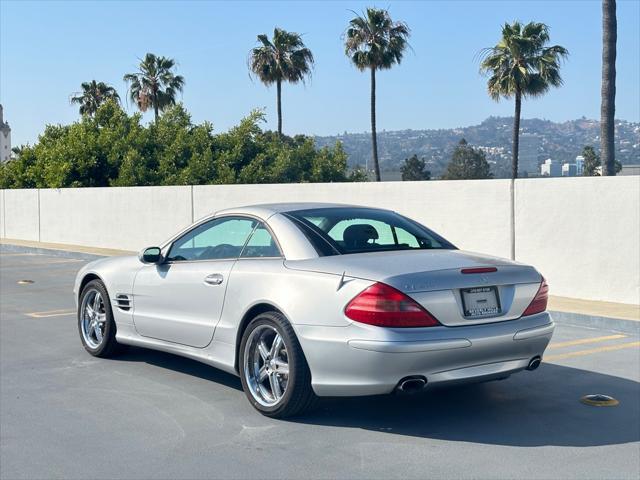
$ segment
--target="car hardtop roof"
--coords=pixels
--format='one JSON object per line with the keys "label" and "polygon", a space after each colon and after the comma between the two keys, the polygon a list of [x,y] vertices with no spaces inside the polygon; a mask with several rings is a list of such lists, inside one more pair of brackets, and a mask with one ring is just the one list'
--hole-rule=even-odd
{"label": "car hardtop roof", "polygon": [[244,214],[255,215],[263,218],[267,218],[277,213],[292,212],[292,211],[313,209],[330,208],[376,208],[357,205],[333,203],[313,202],[284,202],[282,203],[276,203],[258,204],[221,210],[216,212],[215,215]]}

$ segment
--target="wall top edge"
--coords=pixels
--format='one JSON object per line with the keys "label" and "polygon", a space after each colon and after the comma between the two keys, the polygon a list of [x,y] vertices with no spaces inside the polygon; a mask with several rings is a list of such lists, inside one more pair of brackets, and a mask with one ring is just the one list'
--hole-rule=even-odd
{"label": "wall top edge", "polygon": [[[473,179],[471,180],[439,180],[417,181],[393,181],[371,182],[358,182],[354,183],[344,182],[308,183],[275,183],[253,184],[217,184],[195,185],[176,185],[105,187],[80,187],[56,188],[10,189],[0,189],[4,192],[44,191],[53,192],[76,191],[112,191],[134,189],[142,190],[163,189],[237,188],[262,186],[267,187],[311,185],[315,186],[350,185],[361,187],[367,185],[408,185],[415,186],[420,184],[429,185],[442,185],[449,184],[458,186],[464,184],[477,186],[483,184],[509,184],[512,179]],[[640,188],[640,176],[612,176],[610,177],[564,177],[542,178],[520,178],[515,180],[516,185],[523,184],[568,182],[572,183],[605,182],[619,182],[636,183]]]}

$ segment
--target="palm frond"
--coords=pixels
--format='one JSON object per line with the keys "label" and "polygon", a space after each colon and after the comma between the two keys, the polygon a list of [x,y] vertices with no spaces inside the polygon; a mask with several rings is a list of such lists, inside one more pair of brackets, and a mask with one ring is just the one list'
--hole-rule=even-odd
{"label": "palm frond", "polygon": [[137,72],[124,75],[123,80],[129,84],[128,95],[132,102],[143,112],[152,107],[162,111],[168,106],[175,104],[178,93],[182,92],[185,82],[184,76],[175,74],[176,61],[171,58],[156,55],[148,52],[140,61]]}
{"label": "palm frond", "polygon": [[377,69],[388,69],[402,61],[404,52],[408,46],[408,38],[410,34],[410,30],[407,24],[403,22],[393,22],[387,10],[371,8],[367,8],[363,15],[358,15],[349,22],[349,26],[343,35],[345,47],[345,53],[356,67],[361,70],[372,68]]}
{"label": "palm frond", "polygon": [[73,93],[70,97],[70,103],[80,105],[79,112],[82,115],[93,115],[103,103],[109,100],[113,100],[119,103],[120,98],[115,88],[103,82],[99,82],[93,80],[89,82],[82,82],[81,87],[82,91]]}
{"label": "palm frond", "polygon": [[250,75],[254,75],[267,86],[280,81],[287,81],[292,83],[305,82],[306,78],[310,77],[314,66],[314,58],[311,50],[306,47],[300,34],[275,27],[271,41],[265,33],[257,36],[258,45],[250,51],[247,63]]}
{"label": "palm frond", "polygon": [[482,49],[477,55],[480,60],[480,72],[488,77],[487,86],[489,95],[495,100],[512,97],[518,90],[523,96],[538,96],[543,94],[550,88],[562,85],[562,79],[559,72],[561,61],[567,58],[568,52],[565,48],[557,45],[549,47],[546,46],[550,38],[548,26],[542,23],[532,22],[525,24],[515,21],[503,24],[501,38],[497,44],[493,47]]}

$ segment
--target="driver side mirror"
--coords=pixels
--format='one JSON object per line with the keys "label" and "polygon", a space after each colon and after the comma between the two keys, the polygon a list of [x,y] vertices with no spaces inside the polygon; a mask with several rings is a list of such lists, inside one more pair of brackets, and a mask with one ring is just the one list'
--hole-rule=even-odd
{"label": "driver side mirror", "polygon": [[139,254],[139,258],[141,262],[149,264],[159,264],[162,260],[161,249],[158,247],[148,247]]}

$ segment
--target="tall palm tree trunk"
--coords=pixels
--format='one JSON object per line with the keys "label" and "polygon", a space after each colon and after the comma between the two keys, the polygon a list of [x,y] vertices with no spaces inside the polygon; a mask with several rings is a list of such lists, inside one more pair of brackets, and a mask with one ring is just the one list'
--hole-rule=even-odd
{"label": "tall palm tree trunk", "polygon": [[516,179],[518,175],[519,147],[519,135],[521,111],[521,104],[522,96],[520,91],[516,89],[515,100],[515,105],[514,120],[512,136],[512,179]]}
{"label": "tall palm tree trunk", "polygon": [[282,119],[281,98],[281,81],[279,78],[276,83],[277,83],[277,105],[278,127],[278,132],[279,136],[282,136]]}
{"label": "tall palm tree trunk", "polygon": [[159,122],[158,121],[159,115],[159,110],[158,99],[157,90],[153,89],[153,93],[152,102],[153,100],[154,113],[155,123]]}
{"label": "tall palm tree trunk", "polygon": [[376,181],[381,181],[381,177],[380,172],[378,156],[377,138],[376,125],[376,85],[375,68],[371,68],[371,121],[372,141],[373,161]]}
{"label": "tall palm tree trunk", "polygon": [[615,64],[616,60],[617,25],[616,12],[616,0],[603,0],[602,4],[603,22],[602,78],[601,93],[601,143],[602,175],[615,175],[614,164],[615,155],[614,144],[615,127],[614,122],[615,118],[616,72]]}

